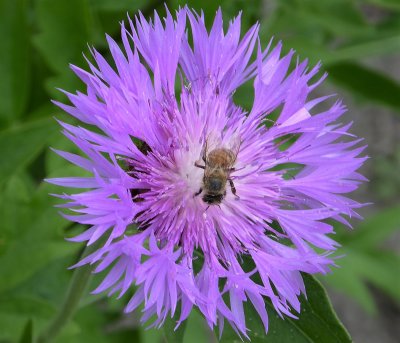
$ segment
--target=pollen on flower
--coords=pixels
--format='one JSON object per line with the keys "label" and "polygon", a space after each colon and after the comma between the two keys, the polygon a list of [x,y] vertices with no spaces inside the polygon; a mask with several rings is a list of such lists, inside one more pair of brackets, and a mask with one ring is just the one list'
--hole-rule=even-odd
{"label": "pollen on flower", "polygon": [[175,149],[174,154],[176,164],[180,178],[186,182],[186,187],[182,189],[182,192],[186,192],[188,196],[187,198],[190,202],[192,200],[188,199],[193,196],[201,187],[202,183],[203,173],[205,173],[201,169],[196,167],[195,164],[201,157],[202,146],[199,144],[195,145],[193,144],[187,149]]}
{"label": "pollen on flower", "polygon": [[[60,151],[55,151],[70,162],[91,173],[91,177],[56,178],[48,181],[63,186],[81,189],[80,193],[58,195],[76,215],[65,214],[66,218],[90,227],[71,240],[91,244],[106,236],[106,244],[74,266],[96,264],[95,273],[110,270],[95,292],[124,295],[129,289],[136,290],[124,310],[130,312],[142,305],[143,323],[154,317],[152,325],[160,327],[168,316],[174,316],[179,306],[177,325],[181,324],[196,306],[211,328],[223,326],[226,320],[241,336],[248,337],[244,304],[251,301],[268,331],[268,316],[264,299],[269,298],[278,314],[294,317],[294,312],[300,312],[299,296],[306,292],[301,273],[327,273],[334,264],[331,255],[338,245],[329,235],[335,232],[331,221],[348,224],[346,217],[359,217],[356,210],[363,205],[347,197],[365,180],[357,171],[365,160],[360,140],[349,134],[350,124],[341,124],[340,119],[346,110],[340,101],[331,101],[329,96],[315,98],[311,93],[324,79],[326,75],[319,75],[320,64],[308,69],[307,61],[292,62],[294,52],[283,55],[281,43],[262,45],[259,41],[257,23],[242,35],[240,14],[230,22],[225,32],[221,12],[217,12],[210,32],[205,28],[204,16],[184,7],[173,16],[167,11],[166,17],[147,20],[141,14],[121,26],[122,49],[109,35],[107,40],[113,61],[109,64],[96,49],[90,49],[96,63],[89,62],[90,73],[73,65],[72,70],[86,84],[87,92],[67,93],[71,105],[55,103],[85,125],[75,126],[61,122],[65,134],[82,152],[82,156]],[[234,101],[233,93],[245,83],[251,83],[254,95],[253,105],[247,112]],[[318,104],[326,108],[321,112],[316,110]],[[251,273],[246,261],[251,260]]]}

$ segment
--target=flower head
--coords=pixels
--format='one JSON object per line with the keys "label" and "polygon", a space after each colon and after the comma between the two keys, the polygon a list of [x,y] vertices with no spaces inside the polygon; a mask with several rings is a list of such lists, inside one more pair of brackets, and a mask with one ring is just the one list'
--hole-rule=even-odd
{"label": "flower head", "polygon": [[[293,317],[300,309],[299,295],[305,291],[301,273],[326,273],[333,262],[329,256],[338,244],[327,235],[334,232],[328,219],[348,223],[343,216],[358,216],[353,210],[361,205],[343,195],[356,189],[363,177],[356,172],[366,158],[359,156],[363,149],[348,131],[350,126],[337,122],[346,109],[338,102],[328,105],[323,113],[314,110],[319,103],[329,103],[328,97],[311,98],[310,94],[326,77],[316,78],[320,65],[308,70],[307,61],[299,62],[289,71],[294,51],[282,56],[280,43],[262,49],[258,41],[258,23],[241,38],[240,15],[230,22],[227,31],[223,31],[222,14],[218,11],[210,32],[206,30],[203,16],[185,8],[178,11],[175,18],[168,12],[163,20],[156,13],[152,22],[140,15],[121,28],[123,50],[111,37],[107,38],[114,66],[110,65],[95,49],[91,50],[95,64],[88,61],[90,73],[72,65],[73,70],[87,86],[87,93],[66,93],[72,105],[56,104],[86,125],[82,127],[62,123],[64,134],[82,150],[86,157],[59,151],[60,155],[74,164],[92,173],[91,177],[60,178],[49,180],[59,185],[86,189],[79,193],[60,196],[69,202],[63,206],[78,214],[65,216],[71,220],[91,227],[71,240],[91,244],[105,236],[105,244],[76,265],[97,264],[96,273],[109,267],[109,273],[95,291],[123,294],[131,287],[137,290],[125,308],[128,313],[143,304],[143,322],[156,315],[154,325],[159,326],[180,307],[178,324],[185,320],[193,307],[198,307],[211,328],[228,321],[238,333],[247,336],[243,303],[250,300],[268,329],[268,318],[264,301],[268,297],[278,313]],[[253,106],[247,112],[234,101],[235,90],[246,82],[254,86]],[[252,270],[244,267],[243,258],[252,260]]]}

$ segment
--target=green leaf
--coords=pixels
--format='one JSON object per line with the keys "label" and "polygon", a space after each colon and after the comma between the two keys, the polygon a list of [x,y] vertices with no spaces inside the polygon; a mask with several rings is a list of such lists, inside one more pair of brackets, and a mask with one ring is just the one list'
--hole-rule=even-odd
{"label": "green leaf", "polygon": [[229,1],[229,5],[226,7],[226,1],[215,2],[213,1],[207,1],[201,2],[194,0],[173,0],[172,3],[173,8],[178,9],[176,8],[182,7],[186,5],[191,9],[192,9],[199,13],[202,12],[204,13],[205,23],[207,28],[210,29],[214,20],[216,14],[220,6],[223,10],[222,14],[223,14],[224,23],[226,23],[229,17],[228,11],[232,17],[238,14],[231,11],[238,1]]}
{"label": "green leaf", "polygon": [[[206,27],[210,28],[214,20],[217,10],[221,7],[224,21],[224,27],[226,28],[228,23],[232,18],[237,16],[239,12],[242,12],[242,31],[246,30],[258,20],[262,18],[261,12],[262,2],[261,0],[245,1],[247,0],[237,0],[233,1],[229,0],[223,0],[218,2],[210,1],[206,1],[200,2],[196,0],[175,0],[171,1],[170,10],[174,9],[176,10],[180,7],[187,5],[190,9],[194,9],[197,13],[203,12],[205,20]],[[246,8],[245,12],[242,8]]]}
{"label": "green leaf", "polygon": [[28,7],[25,0],[0,0],[0,39],[2,46],[0,50],[0,73],[1,77],[0,88],[0,124],[9,124],[19,118],[26,108],[29,96],[30,76],[30,29],[28,25]]}
{"label": "green leaf", "polygon": [[200,12],[202,9],[205,15],[206,22],[210,23],[214,18],[217,11],[220,6],[221,5],[216,2],[209,1],[205,2],[201,2],[194,0],[190,0],[186,1],[182,0],[173,0],[171,5],[175,8],[182,7],[186,5],[190,8]]}
{"label": "green leaf", "polygon": [[385,75],[356,63],[348,62],[342,62],[337,64],[329,65],[327,68],[330,76],[330,80],[346,88],[355,94],[361,95],[361,96],[370,101],[374,101],[393,108],[400,111],[400,86],[396,81]]}
{"label": "green leaf", "polygon": [[[90,6],[95,14],[96,22],[98,25],[98,33],[96,36],[96,45],[100,48],[104,48],[108,50],[107,44],[104,35],[106,33],[112,36],[120,37],[120,23],[124,21],[127,27],[127,17],[134,18],[140,9],[145,16],[153,15],[153,10],[155,10],[157,5],[162,5],[161,1],[157,3],[157,1],[138,0],[134,1],[128,0],[121,0],[117,1],[111,0],[90,0]],[[105,54],[105,57],[110,57],[109,55]]]}
{"label": "green leaf", "polygon": [[393,36],[388,36],[383,35],[382,37],[370,36],[364,41],[356,41],[341,47],[335,50],[327,50],[323,57],[321,57],[324,65],[333,64],[340,61],[357,60],[364,59],[367,55],[368,57],[377,56],[382,56],[398,52],[400,51],[400,35],[397,34]]}
{"label": "green leaf", "polygon": [[[46,177],[81,176],[92,176],[92,173],[86,171],[80,167],[74,165],[70,162],[60,156],[52,150],[50,149],[46,150],[45,163]],[[87,157],[74,143],[62,134],[58,134],[53,136],[51,141],[48,143],[51,147],[57,150],[65,151],[83,156],[83,157]],[[62,129],[57,123],[59,131]]]}
{"label": "green leaf", "polygon": [[47,143],[53,133],[58,131],[56,128],[56,122],[52,119],[46,119],[27,123],[16,128],[10,129],[0,132],[0,154],[2,158],[0,165],[0,185],[17,172],[21,170],[34,160],[35,158],[42,150]]}
{"label": "green leaf", "polygon": [[398,18],[390,16],[390,26],[386,22],[382,25],[368,23],[364,18],[365,16],[356,2],[345,0],[329,0],[323,1],[301,0],[276,1],[273,15],[268,22],[262,21],[261,40],[264,45],[274,36],[277,40],[283,40],[285,51],[293,47],[302,58],[309,58],[312,65],[321,60],[325,65],[352,60],[357,61],[366,57],[377,56],[382,56],[400,51],[400,39],[398,23]]}
{"label": "green leaf", "polygon": [[105,11],[125,11],[123,12],[130,11],[134,11],[139,9],[145,6],[149,2],[146,0],[138,0],[134,1],[128,0],[121,0],[117,1],[113,0],[90,0],[90,5],[93,9]]}
{"label": "green leaf", "polygon": [[25,217],[30,215],[29,205],[33,191],[35,188],[31,183],[27,175],[21,173],[21,175],[16,175],[11,178],[3,189],[0,198],[0,217],[2,218],[0,234],[0,257],[10,243],[10,242],[17,239],[21,233],[16,228],[25,226]]}
{"label": "green leaf", "polygon": [[[367,25],[360,11],[352,1],[344,0],[327,0],[323,1],[305,0],[289,0],[279,3],[280,11],[285,18],[284,24],[275,23],[282,26],[287,30],[292,30],[299,27],[301,36],[310,30],[318,28],[320,34],[324,32],[326,40],[331,34],[337,37],[343,37],[347,39],[362,36],[374,32],[373,27]],[[288,24],[290,19],[294,25]]]}
{"label": "green leaf", "polygon": [[22,203],[14,199],[12,192],[6,192],[2,197],[2,210],[6,217],[11,217],[14,212],[17,217],[15,221],[6,221],[5,225],[16,224],[11,227],[5,227],[5,230],[8,234],[3,240],[0,246],[0,274],[3,276],[0,284],[0,293],[12,288],[30,277],[53,259],[68,255],[75,250],[75,246],[65,241],[63,229],[67,227],[70,223],[59,215],[53,205],[58,201],[48,194],[54,191],[55,187],[43,182],[33,195],[31,199]]}
{"label": "green leaf", "polygon": [[[310,39],[307,34],[301,35],[296,33],[280,32],[274,35],[272,31],[265,32],[265,25],[260,37],[265,37],[262,41],[265,45],[273,35],[276,37],[276,42],[282,38],[284,51],[288,52],[290,49],[294,49],[299,56],[303,59],[308,58],[311,65],[321,61],[325,67],[342,62],[344,63],[353,61],[358,62],[366,57],[383,56],[400,52],[400,36],[396,34],[395,36],[379,35],[368,36],[363,40],[358,39],[353,42],[346,43],[340,47],[333,49],[328,42],[324,42],[322,37],[317,37],[321,34],[317,25],[310,34],[315,35],[314,39]],[[287,23],[281,30],[285,29],[289,23]]]}
{"label": "green leaf", "polygon": [[396,231],[400,229],[400,205],[396,205],[382,210],[361,222],[353,232],[347,236],[343,237],[342,241],[345,246],[349,246],[353,249],[369,249],[375,247],[389,237]]}
{"label": "green leaf", "polygon": [[163,328],[164,338],[167,343],[182,343],[185,332],[187,321],[184,321],[176,330],[175,328],[177,321],[179,317],[179,313],[178,313],[172,318],[168,317],[164,323]]}
{"label": "green leaf", "polygon": [[353,257],[352,254],[347,251],[345,251],[346,256],[342,260],[348,262],[337,262],[339,268],[335,269],[332,273],[324,276],[321,280],[324,284],[335,289],[351,298],[362,306],[366,312],[371,314],[376,312],[376,306],[374,299],[365,282],[357,273],[354,273],[354,268],[351,267]]}
{"label": "green leaf", "polygon": [[395,272],[400,264],[400,258],[392,253],[380,251],[368,252],[361,251],[343,247],[342,251],[346,257],[337,262],[340,267],[331,274],[328,275],[322,280],[332,287],[346,294],[356,301],[363,307],[365,311],[371,314],[375,314],[377,310],[374,299],[367,286],[366,282],[373,284],[382,290],[394,299],[400,302],[400,295],[398,291],[400,287],[399,275]]}
{"label": "green leaf", "polygon": [[[244,304],[247,328],[249,328],[248,334],[252,342],[279,343],[308,343],[313,342],[318,343],[322,342],[327,343],[342,343],[351,342],[351,338],[346,330],[335,314],[326,292],[320,283],[311,276],[304,274],[303,277],[307,292],[307,300],[303,295],[301,298],[301,312],[298,320],[287,318],[283,319],[278,316],[271,303],[267,300],[266,304],[269,316],[269,330],[267,335],[255,309],[248,302]],[[242,342],[236,334],[231,328],[226,327],[222,336],[221,342]]]}
{"label": "green leaf", "polygon": [[[79,330],[72,331],[71,328],[67,328],[62,331],[60,335],[55,341],[59,343],[81,342],[88,343],[115,343],[138,342],[142,342],[144,341],[139,339],[139,334],[138,330],[135,326],[134,318],[127,318],[126,316],[118,322],[115,317],[112,317],[103,303],[99,303],[80,309],[75,318],[75,323],[79,323]],[[148,342],[150,343],[161,343],[161,341],[155,339]]]}
{"label": "green leaf", "polygon": [[194,310],[190,314],[187,320],[187,325],[183,341],[185,343],[196,343],[213,342],[217,342],[216,338],[214,334],[210,329],[207,324],[202,314],[198,311]]}
{"label": "green leaf", "polygon": [[69,256],[61,256],[63,257],[53,259],[43,266],[29,278],[20,284],[10,292],[15,296],[27,296],[31,298],[40,299],[47,302],[57,308],[58,308],[65,296],[65,292],[67,291],[68,285],[74,271],[67,269],[76,262],[76,257],[78,254],[77,249],[81,249],[81,245],[76,244],[74,253]]}
{"label": "green leaf", "polygon": [[[82,297],[86,292],[91,279],[93,269],[91,265],[87,265],[75,269],[63,302],[59,308],[56,315],[45,329],[41,333],[39,336],[39,342],[46,342],[53,341],[70,321],[78,309]],[[85,248],[84,252],[88,252],[83,257],[88,255],[98,249],[98,244]]]}
{"label": "green leaf", "polygon": [[143,343],[156,343],[163,342],[164,337],[163,332],[161,329],[156,329],[152,328],[154,329],[150,329],[146,330],[146,329],[140,331],[140,342]]}
{"label": "green leaf", "polygon": [[[54,315],[56,309],[53,305],[49,304],[46,300],[24,294],[20,294],[16,295],[12,293],[7,293],[0,296],[0,342],[15,342],[21,339],[21,334],[26,326],[27,320],[32,319],[34,323],[35,332],[39,332]],[[70,323],[65,330],[66,333],[72,334],[77,332],[79,327],[74,323]]]}
{"label": "green leaf", "polygon": [[62,97],[61,93],[56,91],[55,87],[59,87],[65,89],[75,89],[82,85],[68,67],[69,63],[80,65],[85,63],[82,52],[87,50],[87,43],[91,44],[96,31],[95,21],[87,0],[54,1],[52,0],[37,0],[36,13],[37,22],[40,33],[34,37],[34,44],[56,76],[47,82],[47,88],[50,94],[58,98]]}
{"label": "green leaf", "polygon": [[19,343],[34,343],[33,328],[33,322],[31,318],[27,323],[25,327],[21,337],[19,341]]}
{"label": "green leaf", "polygon": [[0,341],[7,340],[15,341],[21,338],[21,334],[27,327],[27,320],[31,318],[35,320],[35,328],[44,324],[51,316],[54,312],[54,308],[44,300],[21,295],[17,297],[12,294],[8,294],[0,296]]}
{"label": "green leaf", "polygon": [[[37,237],[35,237],[35,232],[33,231],[28,234],[22,236],[20,240],[9,244],[8,248],[4,254],[0,257],[0,272],[3,277],[0,287],[0,292],[10,289],[31,276],[36,271],[46,264],[51,259],[70,254],[72,246],[68,243],[64,242],[62,237],[59,237],[57,241],[48,240],[44,241]],[[31,228],[33,230],[36,228],[34,224]]]}
{"label": "green leaf", "polygon": [[391,296],[394,301],[400,302],[400,279],[396,271],[400,263],[400,257],[393,252],[389,251],[384,251],[379,245],[383,243],[400,228],[400,206],[395,206],[385,209],[368,218],[353,231],[346,234],[342,234],[340,240],[343,246],[340,251],[346,256],[336,262],[341,267],[334,270],[332,274],[328,275],[322,279],[330,286],[348,295],[355,300],[369,313],[376,313],[377,309],[372,295],[367,287],[367,283],[372,284]]}
{"label": "green leaf", "polygon": [[[400,257],[389,251],[375,251],[377,252],[364,256],[360,256],[361,262],[358,268],[364,268],[361,272],[364,278],[377,287],[384,291],[396,301],[400,306],[400,278],[397,271],[399,270],[400,262]],[[368,264],[371,267],[365,269]]]}
{"label": "green leaf", "polygon": [[[76,262],[76,255],[72,258],[69,256],[56,259],[47,264],[42,266],[34,275],[13,289],[0,294],[0,329],[0,342],[4,339],[15,341],[19,337],[27,318],[31,318],[35,324],[35,332],[40,332],[55,315],[62,301],[70,279],[73,272],[66,268]],[[76,335],[80,330],[76,323],[70,322],[64,329],[65,335]]]}

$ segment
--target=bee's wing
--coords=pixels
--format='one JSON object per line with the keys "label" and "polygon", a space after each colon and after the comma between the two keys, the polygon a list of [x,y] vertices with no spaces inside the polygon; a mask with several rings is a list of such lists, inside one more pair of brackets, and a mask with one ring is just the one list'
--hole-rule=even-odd
{"label": "bee's wing", "polygon": [[207,136],[204,147],[203,148],[203,158],[206,158],[209,152],[220,147],[221,147],[222,144],[221,135],[219,134],[215,131],[211,131]]}
{"label": "bee's wing", "polygon": [[234,155],[234,160],[232,161],[232,165],[236,160],[236,158],[239,152],[241,144],[241,137],[238,133],[234,133],[229,140],[226,147],[227,148],[232,151]]}

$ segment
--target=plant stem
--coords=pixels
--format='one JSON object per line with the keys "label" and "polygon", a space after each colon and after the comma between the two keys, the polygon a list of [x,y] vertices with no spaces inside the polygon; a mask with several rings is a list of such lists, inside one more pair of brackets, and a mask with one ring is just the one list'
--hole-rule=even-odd
{"label": "plant stem", "polygon": [[[50,343],[56,338],[62,329],[70,320],[78,308],[80,300],[86,290],[92,275],[91,273],[92,269],[92,265],[85,265],[74,270],[72,278],[67,291],[66,296],[62,305],[55,317],[48,326],[38,337],[37,343]],[[86,247],[82,253],[82,257],[88,254],[88,251],[93,249]]]}

